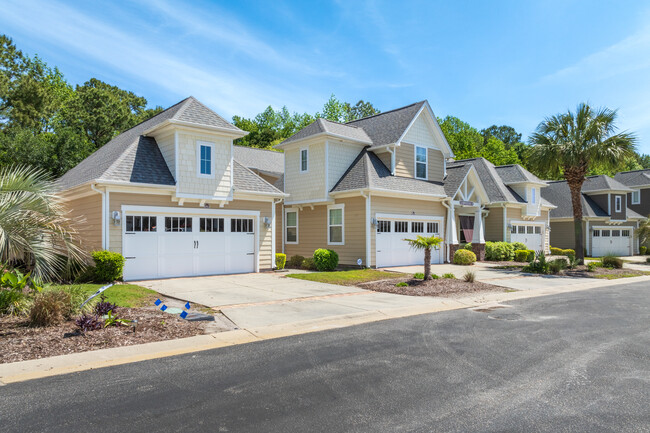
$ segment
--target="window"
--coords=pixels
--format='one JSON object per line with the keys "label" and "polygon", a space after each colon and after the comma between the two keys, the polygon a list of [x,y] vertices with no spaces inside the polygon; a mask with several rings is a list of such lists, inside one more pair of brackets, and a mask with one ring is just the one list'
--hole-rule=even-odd
{"label": "window", "polygon": [[424,231],[424,223],[422,222],[412,222],[411,225],[411,232],[414,233],[423,233]]}
{"label": "window", "polygon": [[629,237],[630,235],[630,230],[622,230],[621,232],[621,236],[624,237]]}
{"label": "window", "polygon": [[285,235],[286,239],[285,243],[298,243],[298,216],[297,211],[287,211],[285,219],[286,219],[286,233]]}
{"label": "window", "polygon": [[514,224],[511,228],[511,234],[517,234],[517,226],[514,226]]}
{"label": "window", "polygon": [[610,235],[610,230],[602,230],[602,237],[609,237]]}
{"label": "window", "polygon": [[535,231],[535,234],[541,234],[541,226],[536,226],[534,227]]}
{"label": "window", "polygon": [[534,232],[534,226],[526,226],[526,230],[527,234],[533,234]]}
{"label": "window", "polygon": [[335,205],[331,206],[328,206],[328,244],[344,244],[344,209],[342,205]]}
{"label": "window", "polygon": [[200,218],[200,232],[224,232],[224,218]]}
{"label": "window", "polygon": [[214,145],[213,143],[197,141],[197,146],[198,144],[197,160],[198,176],[203,177],[214,177],[214,172],[213,149]]}
{"label": "window", "polygon": [[593,237],[600,237],[600,230],[594,230],[593,233]]}
{"label": "window", "polygon": [[391,230],[391,223],[390,221],[386,221],[380,220],[377,224],[377,232],[379,233],[390,232]]}
{"label": "window", "polygon": [[126,232],[155,232],[157,229],[157,217],[153,216],[126,216]]}
{"label": "window", "polygon": [[231,232],[254,233],[253,226],[253,219],[233,218],[231,221]]}
{"label": "window", "polygon": [[430,222],[428,223],[427,224],[427,232],[436,234],[439,233],[439,223],[435,222]]}
{"label": "window", "polygon": [[534,188],[531,188],[531,204],[535,204],[536,202],[536,188],[532,187]]}
{"label": "window", "polygon": [[613,238],[614,237],[620,237],[620,230],[612,230],[611,234]]}
{"label": "window", "polygon": [[303,172],[307,172],[308,170],[308,149],[302,149],[300,152],[300,171]]}
{"label": "window", "polygon": [[621,212],[622,210],[622,197],[620,196],[615,196],[615,211],[617,212]]}
{"label": "window", "polygon": [[415,146],[415,172],[416,178],[423,179],[427,179],[427,148],[419,147]]}
{"label": "window", "polygon": [[192,232],[192,217],[165,217],[165,232]]}
{"label": "window", "polygon": [[408,222],[406,221],[396,221],[395,224],[395,232],[400,233],[407,233],[408,231]]}
{"label": "window", "polygon": [[640,190],[636,190],[632,192],[631,196],[631,200],[632,204],[640,204]]}
{"label": "window", "polygon": [[518,234],[525,234],[526,230],[526,226],[521,225],[523,226],[518,226]]}

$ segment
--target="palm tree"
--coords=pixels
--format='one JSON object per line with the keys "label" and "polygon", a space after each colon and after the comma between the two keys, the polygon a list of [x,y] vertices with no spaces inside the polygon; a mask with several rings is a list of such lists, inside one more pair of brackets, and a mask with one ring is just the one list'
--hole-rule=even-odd
{"label": "palm tree", "polygon": [[614,168],[626,158],[633,156],[635,150],[636,136],[626,132],[616,133],[617,129],[616,125],[617,111],[604,108],[593,108],[584,102],[577,106],[575,114],[570,111],[547,118],[540,124],[530,138],[532,146],[529,161],[532,168],[551,177],[557,178],[564,177],[570,189],[573,210],[575,241],[575,249],[580,265],[584,262],[581,192],[585,177],[591,167]]}
{"label": "palm tree", "polygon": [[55,185],[47,173],[41,170],[27,167],[5,167],[0,170],[0,260],[4,263],[21,263],[38,279],[53,279],[58,277],[62,271],[69,270],[70,266],[81,263],[85,255],[74,239],[77,232],[72,228],[73,221],[66,216],[66,212],[61,202],[55,194]]}
{"label": "palm tree", "polygon": [[418,235],[416,239],[402,239],[407,242],[408,242],[411,248],[418,250],[424,250],[424,280],[427,280],[431,278],[431,249],[438,245],[442,242],[441,238],[434,236],[427,237]]}
{"label": "palm tree", "polygon": [[650,242],[650,215],[646,219],[641,222],[638,228],[634,232],[635,235],[639,240],[640,247]]}

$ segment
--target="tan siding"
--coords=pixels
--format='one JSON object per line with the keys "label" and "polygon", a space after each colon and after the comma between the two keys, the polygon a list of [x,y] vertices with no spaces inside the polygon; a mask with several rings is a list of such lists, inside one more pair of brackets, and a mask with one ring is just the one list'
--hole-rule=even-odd
{"label": "tan siding", "polygon": [[[436,216],[444,218],[440,226],[441,236],[444,237],[446,224],[445,217],[446,219],[447,210],[440,201],[424,200],[417,200],[371,196],[371,214],[370,218],[375,218],[377,213],[408,215]],[[376,262],[375,258],[376,252],[376,232],[374,226],[371,230],[371,266],[374,266]]]}
{"label": "tan siding", "polygon": [[[329,167],[328,182],[328,186],[327,190],[330,191],[343,175],[361,151],[363,147],[358,145],[353,145],[330,141],[328,145],[328,150],[329,154],[327,160]],[[325,164],[325,160],[318,162],[321,164]]]}
{"label": "tan siding", "polygon": [[285,176],[284,180],[285,192],[289,194],[288,202],[296,201],[319,200],[324,199],[326,195],[325,182],[325,143],[319,143],[308,146],[308,171],[304,173],[300,171],[300,149],[298,148],[285,151]]}
{"label": "tan siding", "polygon": [[415,177],[414,166],[414,146],[410,144],[406,143],[402,143],[401,145],[396,147],[396,159],[395,176],[409,177],[411,178]]}
{"label": "tan siding", "polygon": [[158,145],[168,167],[174,178],[176,178],[175,167],[175,134],[172,132],[168,132],[161,135],[155,135],[154,137]]}
{"label": "tan siding", "polygon": [[434,149],[428,149],[428,180],[437,181],[442,181],[444,177],[444,156],[440,150]]}
{"label": "tan siding", "polygon": [[[231,172],[231,149],[232,139],[215,135],[203,135],[184,133],[178,133],[179,157],[179,172],[176,178],[178,183],[178,193],[197,194],[208,196],[226,196],[230,194]],[[214,178],[204,178],[198,176],[197,161],[197,141],[206,141],[214,144],[213,154],[214,164]]]}
{"label": "tan siding", "polygon": [[[552,220],[551,225],[550,239],[551,241],[550,246],[552,247],[566,249],[575,249],[574,221],[553,222]],[[585,224],[583,221],[583,246],[584,244],[584,240]]]}
{"label": "tan siding", "polygon": [[425,118],[426,114],[423,111],[413,123],[404,137],[404,141],[417,145],[428,147],[435,145],[435,140],[430,127]]}
{"label": "tan siding", "polygon": [[81,247],[88,252],[102,249],[102,199],[100,193],[96,193],[82,198],[63,202],[68,212],[68,216],[75,219],[76,223],[73,225],[77,231]]}
{"label": "tan siding", "polygon": [[503,208],[490,208],[489,214],[485,219],[485,237],[486,241],[503,241]]}
{"label": "tan siding", "polygon": [[[187,202],[181,207],[171,200],[171,196],[165,195],[134,194],[124,193],[111,193],[109,197],[110,200],[109,205],[110,212],[116,210],[121,211],[121,205],[155,206],[194,209],[199,207],[199,203],[191,203]],[[261,223],[257,225],[259,232],[258,236],[259,242],[259,256],[260,270],[269,269],[271,268],[273,261],[271,228],[267,228]],[[265,217],[272,218],[271,202],[235,200],[224,206],[223,210],[247,210],[260,211],[260,221]],[[110,250],[122,253],[122,226],[110,225],[110,241],[109,246]],[[219,211],[219,207],[213,209]]]}
{"label": "tan siding", "polygon": [[331,249],[339,253],[339,260],[340,264],[354,265],[359,257],[365,262],[365,221],[365,200],[362,196],[344,199],[335,200],[335,204],[344,204],[344,227],[345,245],[327,245],[327,205],[314,206],[313,210],[307,207],[298,212],[298,244],[285,244],[285,250],[288,258],[294,255],[300,255],[306,257],[311,257],[316,249],[321,248]]}

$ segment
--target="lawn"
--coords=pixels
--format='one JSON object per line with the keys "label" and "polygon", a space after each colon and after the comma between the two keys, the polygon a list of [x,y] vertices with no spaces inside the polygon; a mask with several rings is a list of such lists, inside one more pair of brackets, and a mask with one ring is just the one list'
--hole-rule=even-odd
{"label": "lawn", "polygon": [[[117,305],[117,306],[130,308],[144,306],[149,304],[153,305],[153,301],[159,296],[157,292],[143,287],[131,284],[117,284],[102,292],[108,301]],[[102,284],[81,284],[76,286],[81,287],[85,293],[89,296],[103,286]],[[53,288],[59,288],[64,289],[71,286],[62,285],[64,286],[50,286]]]}
{"label": "lawn", "polygon": [[354,270],[297,274],[288,274],[287,277],[325,283],[343,285],[356,285],[360,283],[386,279],[400,278],[405,276],[406,274],[392,272],[388,272],[371,269],[364,269],[360,270]]}

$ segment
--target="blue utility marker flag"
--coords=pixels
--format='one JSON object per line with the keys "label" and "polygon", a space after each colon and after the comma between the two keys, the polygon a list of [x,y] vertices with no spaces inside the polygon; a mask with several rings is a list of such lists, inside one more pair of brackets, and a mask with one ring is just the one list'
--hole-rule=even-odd
{"label": "blue utility marker flag", "polygon": [[153,303],[157,306],[158,306],[163,302],[159,299],[158,299]]}
{"label": "blue utility marker flag", "polygon": [[188,301],[185,305],[186,310],[187,309],[190,309],[191,307],[189,302]]}
{"label": "blue utility marker flag", "polygon": [[167,308],[166,304],[165,306],[164,304],[160,309],[162,310],[160,311],[165,311]]}
{"label": "blue utility marker flag", "polygon": [[185,319],[187,317],[188,313],[186,311],[182,311],[184,312],[180,313],[180,317],[183,319]]}

